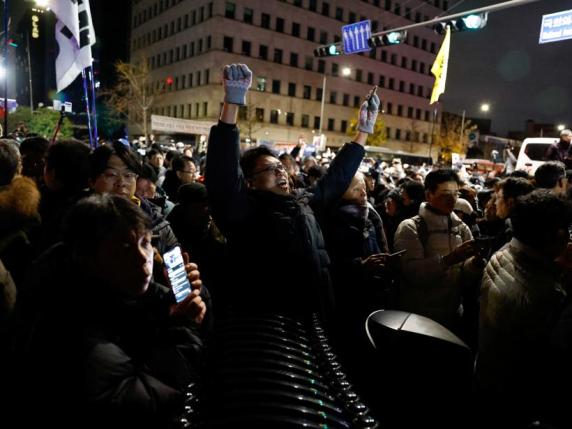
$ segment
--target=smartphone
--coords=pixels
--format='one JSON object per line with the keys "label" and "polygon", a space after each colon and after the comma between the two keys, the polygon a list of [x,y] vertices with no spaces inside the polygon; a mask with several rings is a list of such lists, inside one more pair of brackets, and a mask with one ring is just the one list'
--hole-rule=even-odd
{"label": "smartphone", "polygon": [[391,257],[399,256],[404,253],[407,252],[407,249],[402,249],[404,250],[401,250],[397,252],[389,254],[388,256]]}
{"label": "smartphone", "polygon": [[191,294],[192,289],[186,273],[184,261],[180,247],[177,246],[163,255],[163,259],[167,270],[169,280],[177,303],[183,301],[187,296]]}

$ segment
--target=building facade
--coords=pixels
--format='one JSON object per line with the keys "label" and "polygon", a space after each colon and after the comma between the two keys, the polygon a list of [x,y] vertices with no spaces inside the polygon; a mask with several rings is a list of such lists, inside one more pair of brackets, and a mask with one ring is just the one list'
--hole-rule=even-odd
{"label": "building facade", "polygon": [[[414,153],[426,153],[432,130],[433,108],[428,104],[434,80],[430,70],[442,39],[429,28],[421,27],[411,30],[405,44],[375,49],[367,53],[320,58],[314,58],[313,51],[317,46],[340,41],[342,25],[369,19],[374,32],[429,20],[448,9],[447,1],[438,0],[425,1],[369,0],[132,0],[131,61],[147,61],[153,83],[149,89],[157,94],[152,114],[195,120],[217,120],[223,94],[221,81],[223,65],[231,63],[246,63],[253,71],[253,86],[249,94],[248,107],[241,110],[242,138],[280,145],[291,145],[303,140],[311,143],[321,127],[329,146],[339,146],[350,139],[346,134],[362,99],[374,85],[378,85],[382,106],[382,117],[388,133],[386,147]],[[319,124],[324,81],[325,85],[325,101],[323,119]]]}

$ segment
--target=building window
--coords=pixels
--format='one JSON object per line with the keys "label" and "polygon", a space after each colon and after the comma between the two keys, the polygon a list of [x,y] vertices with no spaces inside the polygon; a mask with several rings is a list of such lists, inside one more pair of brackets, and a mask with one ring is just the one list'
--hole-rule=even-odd
{"label": "building window", "polygon": [[349,106],[349,102],[350,96],[349,94],[343,94],[343,98],[342,103],[343,106]]}
{"label": "building window", "polygon": [[407,117],[409,118],[413,118],[414,112],[414,111],[413,107],[408,107]]}
{"label": "building window", "polygon": [[313,128],[317,130],[320,128],[321,122],[320,117],[318,116],[314,116],[314,124]]}
{"label": "building window", "polygon": [[328,131],[334,131],[334,122],[335,122],[333,118],[328,118],[328,123],[327,127]]}
{"label": "building window", "polygon": [[393,113],[393,107],[392,103],[388,102],[387,105],[387,114],[392,115]]}
{"label": "building window", "polygon": [[418,86],[417,89],[417,96],[419,97],[423,97],[423,88],[422,86]]}
{"label": "building window", "polygon": [[224,38],[223,45],[223,50],[227,52],[233,52],[233,39],[234,38],[225,36]]}
{"label": "building window", "polygon": [[264,109],[262,108],[256,108],[255,111],[255,115],[256,121],[261,122],[265,121],[264,120]]}
{"label": "building window", "polygon": [[239,106],[238,117],[238,119],[242,121],[246,121],[247,119],[248,114],[248,110],[247,106]]}
{"label": "building window", "polygon": [[268,14],[262,13],[261,18],[261,27],[264,28],[269,29],[270,27],[270,15]]}
{"label": "building window", "polygon": [[323,2],[322,5],[322,15],[327,16],[329,16],[330,11],[330,7],[329,3],[325,2]]}
{"label": "building window", "polygon": [[360,97],[358,96],[354,96],[353,105],[354,108],[356,108],[360,107],[361,103],[360,102]]}
{"label": "building window", "polygon": [[357,17],[355,13],[350,11],[349,14],[349,23],[355,23],[357,21]]}
{"label": "building window", "polygon": [[393,65],[397,65],[397,54],[392,54],[391,57],[390,63]]}
{"label": "building window", "polygon": [[287,125],[292,126],[294,126],[294,113],[292,112],[287,112],[286,115],[286,121]]}
{"label": "building window", "polygon": [[417,108],[419,109],[416,109],[416,118],[417,120],[421,120],[422,114],[422,113],[421,109]]}
{"label": "building window", "polygon": [[315,38],[315,29],[312,27],[308,27],[307,30],[307,40],[311,41],[313,42]]}
{"label": "building window", "polygon": [[320,35],[319,43],[324,44],[328,43],[328,36],[327,32],[321,30]]}
{"label": "building window", "polygon": [[235,3],[230,2],[226,2],[225,7],[225,17],[231,19],[235,19],[236,6]]}
{"label": "building window", "polygon": [[429,111],[425,111],[425,119],[423,119],[427,122],[431,121],[430,120],[430,113]]}
{"label": "building window", "polygon": [[402,57],[401,60],[401,67],[403,68],[407,68],[407,59],[406,57]]}
{"label": "building window", "polygon": [[362,82],[363,78],[363,71],[361,69],[357,69],[356,72],[356,81],[361,82]]}
{"label": "building window", "polygon": [[396,140],[400,140],[401,138],[401,131],[400,129],[396,129],[395,132],[395,138]]}
{"label": "building window", "polygon": [[381,61],[383,62],[387,62],[387,51],[382,50],[381,55]]}
{"label": "building window", "polygon": [[405,92],[405,83],[404,81],[400,81],[399,84],[399,92]]}
{"label": "building window", "polygon": [[332,63],[332,76],[338,76],[339,72],[339,65],[336,63]]}
{"label": "building window", "polygon": [[425,63],[421,62],[420,61],[419,68],[419,73],[424,74],[425,74]]}
{"label": "building window", "polygon": [[296,84],[291,82],[288,85],[288,96],[295,97],[296,95]]}
{"label": "building window", "polygon": [[264,77],[260,76],[256,78],[256,87],[257,91],[264,92],[265,92],[267,79]]}
{"label": "building window", "polygon": [[324,73],[325,71],[325,61],[323,60],[318,60],[318,72],[320,73]]}
{"label": "building window", "polygon": [[290,56],[290,66],[294,67],[298,67],[298,54],[296,53],[291,53]]}
{"label": "building window", "polygon": [[337,100],[337,92],[335,91],[331,91],[330,93],[330,97],[329,102],[332,104],[336,104]]}
{"label": "building window", "polygon": [[415,84],[410,84],[409,87],[409,92],[411,95],[415,95]]}
{"label": "building window", "polygon": [[304,85],[303,90],[303,98],[306,99],[310,99],[311,97],[311,86],[309,85]]}
{"label": "building window", "polygon": [[385,86],[385,77],[382,75],[379,76],[378,85],[379,87],[384,88]]}
{"label": "building window", "polygon": [[203,116],[205,116],[205,118],[208,114],[208,102],[203,102]]}
{"label": "building window", "polygon": [[300,24],[298,23],[293,22],[292,25],[292,36],[296,37],[300,37]]}
{"label": "building window", "polygon": [[389,85],[388,85],[390,90],[394,90],[395,84],[395,80],[392,78],[390,78],[389,81]]}
{"label": "building window", "polygon": [[259,48],[259,57],[264,60],[267,60],[268,56],[268,47],[265,45],[260,45]]}
{"label": "building window", "polygon": [[337,7],[336,10],[335,15],[335,19],[339,21],[343,21],[344,12],[343,8]]}
{"label": "building window", "polygon": [[311,71],[313,68],[313,57],[309,56],[306,56],[305,59],[305,64],[304,68]]}
{"label": "building window", "polygon": [[197,78],[196,76],[196,86],[200,86],[201,84],[201,71],[198,71],[196,74]]}
{"label": "building window", "polygon": [[341,123],[340,131],[343,133],[346,133],[347,129],[347,120],[342,120]]}
{"label": "building window", "polygon": [[203,41],[201,38],[198,42],[198,53],[202,53],[203,49]]}
{"label": "building window", "polygon": [[311,11],[315,12],[317,9],[317,0],[309,0],[308,9]]}
{"label": "building window", "polygon": [[411,70],[415,72],[417,71],[417,60],[412,60],[411,63]]}
{"label": "building window", "polygon": [[273,61],[276,63],[282,63],[282,55],[283,51],[280,49],[276,49],[275,47],[274,52]]}
{"label": "building window", "polygon": [[301,127],[304,128],[309,128],[309,115],[305,114],[302,114],[301,119]]}
{"label": "building window", "polygon": [[403,107],[402,105],[398,105],[397,108],[397,116],[403,116]]}
{"label": "building window", "polygon": [[253,9],[248,8],[244,8],[243,15],[243,20],[245,23],[252,24],[253,22]]}
{"label": "building window", "polygon": [[317,101],[321,101],[323,93],[323,89],[321,88],[317,88],[316,93],[316,99]]}
{"label": "building window", "polygon": [[399,16],[401,13],[401,8],[399,4],[397,2],[394,6],[394,14]]}
{"label": "building window", "polygon": [[242,55],[246,56],[250,56],[251,54],[251,42],[247,41],[242,41]]}
{"label": "building window", "polygon": [[374,83],[374,74],[372,72],[368,72],[367,82],[369,85],[373,85]]}
{"label": "building window", "polygon": [[204,79],[204,84],[209,84],[210,78],[210,71],[211,70],[207,69],[205,71],[204,69],[205,81]]}
{"label": "building window", "polygon": [[280,80],[273,80],[272,83],[272,93],[276,94],[280,94],[280,87],[281,85]]}
{"label": "building window", "polygon": [[278,120],[279,114],[277,110],[273,109],[270,114],[270,123],[274,124],[278,124]]}
{"label": "building window", "polygon": [[276,20],[276,31],[282,33],[284,32],[284,19],[282,18],[277,17]]}

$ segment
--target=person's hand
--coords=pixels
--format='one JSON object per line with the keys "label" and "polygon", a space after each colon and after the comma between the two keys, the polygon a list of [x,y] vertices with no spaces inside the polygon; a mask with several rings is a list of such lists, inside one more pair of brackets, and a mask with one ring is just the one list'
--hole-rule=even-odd
{"label": "person's hand", "polygon": [[242,105],[246,105],[246,94],[252,83],[252,72],[245,64],[232,64],[230,65],[226,65],[223,70],[223,86],[225,94],[224,102],[231,104]]}
{"label": "person's hand", "polygon": [[385,269],[386,265],[388,261],[388,254],[374,254],[362,260],[362,264],[364,268],[368,273],[375,274]]}
{"label": "person's hand", "polygon": [[380,100],[376,93],[375,94],[373,89],[372,89],[362,104],[360,108],[359,117],[358,130],[368,134],[372,134],[374,130],[374,127],[379,110]]}
{"label": "person's hand", "polygon": [[202,283],[200,276],[200,272],[198,271],[198,267],[196,263],[191,263],[188,253],[184,252],[182,254],[185,266],[185,272],[186,270],[188,280],[191,285],[193,291],[197,289],[201,293]]}
{"label": "person's hand", "polygon": [[442,258],[447,266],[451,266],[464,261],[473,256],[477,255],[479,252],[479,248],[475,240],[468,240],[460,245],[459,247],[455,248],[452,252]]}
{"label": "person's hand", "polygon": [[189,319],[200,325],[204,319],[207,309],[205,303],[200,296],[200,290],[194,289],[184,300],[171,307],[171,317],[181,319]]}

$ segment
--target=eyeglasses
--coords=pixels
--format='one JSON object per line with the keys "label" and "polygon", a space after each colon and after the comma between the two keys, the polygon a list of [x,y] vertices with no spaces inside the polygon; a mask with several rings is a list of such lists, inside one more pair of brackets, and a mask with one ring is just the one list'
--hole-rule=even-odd
{"label": "eyeglasses", "polygon": [[196,174],[196,170],[177,170],[180,172],[188,174],[194,174],[192,175]]}
{"label": "eyeglasses", "polygon": [[286,172],[285,168],[281,162],[279,162],[274,164],[268,165],[268,166],[257,171],[251,173],[250,175],[251,177],[257,175],[261,173],[270,172],[274,174],[276,174],[279,172],[287,173]]}
{"label": "eyeglasses", "polygon": [[105,180],[109,181],[118,182],[120,178],[126,181],[131,182],[136,180],[137,174],[128,170],[124,170],[122,171],[114,169],[106,169],[102,174]]}

